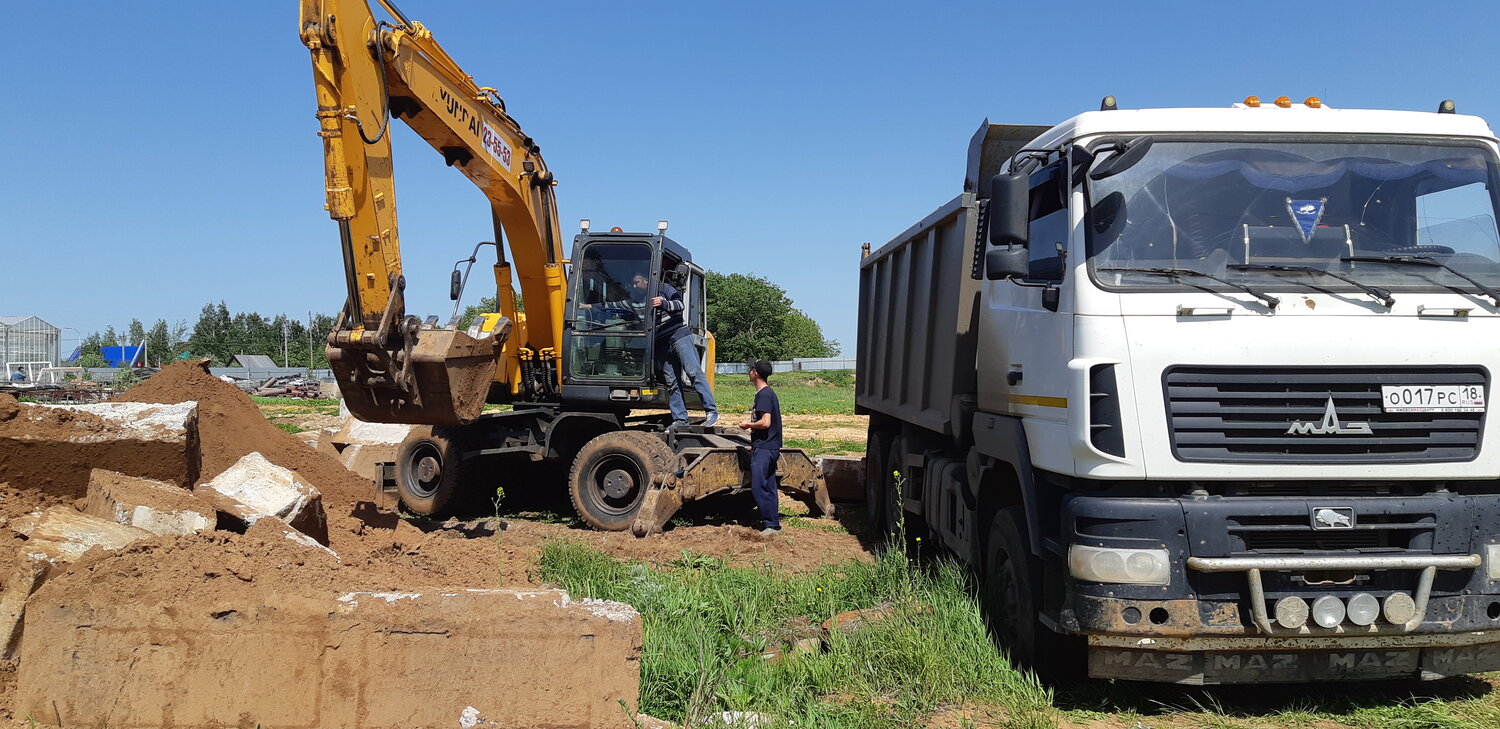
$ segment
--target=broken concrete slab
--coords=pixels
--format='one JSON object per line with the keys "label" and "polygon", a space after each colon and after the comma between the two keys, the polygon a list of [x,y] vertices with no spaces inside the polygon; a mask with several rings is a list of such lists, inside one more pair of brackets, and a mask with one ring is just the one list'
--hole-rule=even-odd
{"label": "broken concrete slab", "polygon": [[12,659],[15,655],[24,625],[23,618],[29,597],[50,577],[57,566],[75,561],[93,549],[115,550],[154,535],[145,530],[73,511],[66,507],[53,507],[41,515],[28,529],[29,538],[17,553],[17,563],[0,596],[0,659]]}
{"label": "broken concrete slab", "polygon": [[262,537],[268,537],[274,533],[285,539],[305,548],[321,550],[339,560],[339,555],[329,547],[320,543],[304,533],[293,528],[285,522],[275,516],[262,516],[247,528],[246,533],[252,535],[260,533]]}
{"label": "broken concrete slab", "polygon": [[843,633],[853,633],[868,625],[886,620],[895,614],[895,607],[887,602],[871,608],[852,610],[840,613],[830,618],[822,623],[823,630],[830,634],[836,631]]}
{"label": "broken concrete slab", "polygon": [[251,452],[215,478],[194,488],[194,495],[210,504],[219,511],[249,526],[265,516],[274,516],[323,545],[328,543],[327,522],[320,492],[295,472],[272,463],[257,452]]}
{"label": "broken concrete slab", "polygon": [[16,656],[22,631],[22,619],[27,601],[49,576],[53,568],[59,563],[51,550],[38,546],[31,549],[21,549],[17,555],[17,563],[6,583],[4,591],[0,595],[0,648],[0,659],[9,660]]}
{"label": "broken concrete slab", "polygon": [[835,502],[855,503],[864,501],[864,457],[823,456],[818,459],[817,465],[830,499]]}
{"label": "broken concrete slab", "polygon": [[103,469],[94,469],[91,474],[84,513],[121,524],[135,526],[160,536],[181,536],[214,529],[217,511],[211,505],[196,497],[187,489],[165,482],[130,476]]}
{"label": "broken concrete slab", "polygon": [[77,512],[71,508],[58,506],[47,510],[31,532],[26,549],[50,549],[52,554],[64,561],[75,561],[91,549],[115,550],[154,536],[150,531]]}
{"label": "broken concrete slab", "polygon": [[84,496],[92,467],[104,468],[134,476],[141,476],[185,486],[197,481],[200,467],[196,401],[171,404],[108,402],[83,405],[54,405],[22,404],[14,417],[0,423],[0,481],[7,481],[17,488],[31,489],[66,498],[79,498]]}
{"label": "broken concrete slab", "polygon": [[452,727],[456,722],[491,720],[507,726],[604,729],[629,727],[638,699],[642,629],[639,615],[626,604],[573,599],[558,590],[457,590],[438,593],[278,591],[250,601],[199,595],[165,604],[144,604],[134,599],[78,599],[49,585],[31,599],[17,682],[16,709],[67,726],[112,726],[120,729],[253,726],[320,729]]}
{"label": "broken concrete slab", "polygon": [[295,434],[297,438],[313,449],[318,449],[321,436],[321,431],[304,431],[299,433]]}
{"label": "broken concrete slab", "polygon": [[379,481],[382,474],[379,464],[395,461],[398,450],[415,426],[400,424],[368,423],[353,417],[341,408],[344,419],[340,428],[325,431],[318,439],[318,449],[338,458],[347,469],[367,479]]}

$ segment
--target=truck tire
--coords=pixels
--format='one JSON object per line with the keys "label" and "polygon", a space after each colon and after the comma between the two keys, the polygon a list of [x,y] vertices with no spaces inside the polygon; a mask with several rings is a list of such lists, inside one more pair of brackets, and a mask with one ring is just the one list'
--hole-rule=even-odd
{"label": "truck tire", "polygon": [[676,456],[660,438],[648,433],[629,431],[614,431],[600,435],[589,441],[580,449],[572,465],[569,477],[570,498],[579,517],[593,528],[605,531],[624,531],[632,525],[649,489],[659,475],[675,470]]}
{"label": "truck tire", "polygon": [[397,484],[400,501],[407,510],[422,516],[436,516],[444,514],[458,491],[461,475],[455,440],[442,429],[429,426],[420,426],[413,429],[399,449],[397,456]]}
{"label": "truck tire", "polygon": [[1038,619],[1041,579],[1039,562],[1030,553],[1025,527],[1025,513],[1021,506],[1013,506],[1001,510],[995,515],[988,532],[981,578],[981,594],[986,622],[993,638],[1000,648],[1007,651],[1013,665],[1031,670],[1044,680],[1056,684],[1069,683],[1084,676],[1086,653],[1079,638],[1057,634]]}
{"label": "truck tire", "polygon": [[881,536],[886,530],[884,518],[886,505],[886,480],[890,472],[885,466],[888,447],[891,437],[890,432],[871,428],[867,435],[867,447],[865,459],[864,484],[866,510],[872,533]]}

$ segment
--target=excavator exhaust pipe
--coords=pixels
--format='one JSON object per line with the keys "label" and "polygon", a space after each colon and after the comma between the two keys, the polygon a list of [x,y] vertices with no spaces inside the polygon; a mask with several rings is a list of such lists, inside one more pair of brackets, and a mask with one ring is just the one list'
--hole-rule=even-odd
{"label": "excavator exhaust pipe", "polygon": [[452,426],[472,423],[480,415],[496,371],[503,346],[511,329],[511,321],[503,318],[488,333],[473,325],[468,331],[420,326],[413,317],[401,328],[400,341],[390,349],[362,339],[376,340],[375,331],[334,331],[326,351],[329,363],[343,390],[341,394],[351,414],[365,422]]}

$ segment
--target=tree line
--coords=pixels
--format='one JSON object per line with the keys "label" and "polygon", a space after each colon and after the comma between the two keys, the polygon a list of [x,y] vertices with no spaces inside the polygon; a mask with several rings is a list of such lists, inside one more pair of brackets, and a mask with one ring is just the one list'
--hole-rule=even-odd
{"label": "tree line", "polygon": [[[327,368],[324,344],[337,319],[322,313],[300,318],[281,314],[270,317],[254,312],[233,313],[223,301],[204,305],[197,320],[190,326],[184,319],[172,324],[160,318],[149,327],[138,319],[132,319],[122,332],[109,325],[103,332],[93,332],[82,340],[77,366],[106,367],[101,347],[146,345],[146,364],[155,368],[180,358],[209,358],[213,366],[233,366],[236,354],[267,355],[281,367]],[[819,324],[798,308],[781,287],[758,275],[707,271],[705,280],[709,327],[716,337],[718,361],[732,362],[758,358],[776,361],[804,357],[833,357],[841,353],[839,342],[825,337]],[[496,299],[492,295],[463,310],[458,327],[465,328],[480,313],[497,311]]]}
{"label": "tree line", "polygon": [[208,358],[213,366],[233,366],[234,356],[242,354],[267,355],[281,367],[299,367],[326,368],[325,341],[336,320],[332,315],[312,314],[310,319],[279,314],[271,318],[255,312],[231,313],[225,302],[204,305],[197,320],[190,327],[184,319],[172,324],[159,318],[149,329],[139,319],[132,319],[123,332],[110,325],[102,332],[94,332],[85,337],[80,344],[80,356],[73,365],[87,367],[107,367],[101,348],[116,346],[145,346],[145,365],[157,368],[180,358]]}

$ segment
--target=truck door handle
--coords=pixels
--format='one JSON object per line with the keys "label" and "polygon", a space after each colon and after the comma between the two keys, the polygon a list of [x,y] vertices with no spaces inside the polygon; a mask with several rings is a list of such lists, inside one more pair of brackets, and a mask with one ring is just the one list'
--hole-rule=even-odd
{"label": "truck door handle", "polygon": [[1023,373],[1019,370],[1012,370],[1007,373],[1006,378],[1007,383],[1011,386],[1014,386],[1021,382],[1023,378]]}

